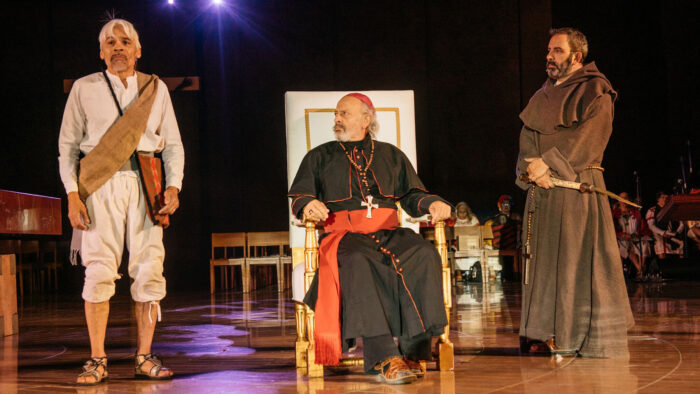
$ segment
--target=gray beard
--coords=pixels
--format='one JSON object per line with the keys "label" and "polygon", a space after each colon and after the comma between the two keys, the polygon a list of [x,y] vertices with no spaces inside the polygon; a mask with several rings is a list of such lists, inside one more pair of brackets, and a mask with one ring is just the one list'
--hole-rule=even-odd
{"label": "gray beard", "polygon": [[127,70],[128,67],[126,62],[120,61],[115,62],[111,63],[112,68],[115,72],[119,72]]}
{"label": "gray beard", "polygon": [[548,76],[553,79],[558,79],[562,78],[566,76],[570,73],[572,57],[569,58],[560,65],[554,64],[557,70],[546,69]]}
{"label": "gray beard", "polygon": [[336,140],[342,142],[347,142],[351,139],[349,135],[345,129],[341,129],[340,131],[336,131],[334,125],[332,129],[333,130]]}

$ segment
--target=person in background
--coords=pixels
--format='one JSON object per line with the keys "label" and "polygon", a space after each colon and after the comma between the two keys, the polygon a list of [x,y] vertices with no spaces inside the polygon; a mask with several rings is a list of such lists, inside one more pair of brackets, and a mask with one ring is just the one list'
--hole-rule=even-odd
{"label": "person in background", "polygon": [[645,217],[649,228],[653,234],[655,240],[654,247],[654,251],[659,260],[664,260],[670,256],[682,256],[684,248],[684,243],[679,236],[686,230],[683,222],[675,221],[670,221],[664,226],[657,222],[657,215],[668,202],[670,196],[664,191],[660,191],[656,193],[657,204],[648,210]]}
{"label": "person in background", "polygon": [[455,218],[452,222],[454,223],[454,227],[471,226],[479,225],[480,223],[478,218],[473,213],[467,203],[462,201],[455,206],[456,214]]}
{"label": "person in background", "polygon": [[[645,265],[646,260],[651,257],[651,248],[648,240],[651,234],[639,210],[624,203],[620,203],[617,210],[613,211],[613,216],[620,253],[622,259],[630,259],[636,270],[636,280],[640,281],[644,279]],[[628,194],[624,192],[619,195],[628,200]]]}

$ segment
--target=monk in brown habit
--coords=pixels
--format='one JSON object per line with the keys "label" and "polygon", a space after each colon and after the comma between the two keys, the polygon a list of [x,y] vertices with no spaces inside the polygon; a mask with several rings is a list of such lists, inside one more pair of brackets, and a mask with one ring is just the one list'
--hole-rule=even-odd
{"label": "monk in brown habit", "polygon": [[430,337],[442,335],[447,322],[443,300],[440,258],[434,247],[410,229],[399,227],[396,202],[412,217],[431,213],[434,222],[450,218],[452,207],[439,197],[428,193],[405,155],[395,146],[374,140],[378,127],[374,106],[367,96],[352,92],[337,103],[333,128],[337,141],[325,143],[312,150],[304,157],[289,192],[292,211],[299,218],[304,217],[324,223],[325,236],[321,239],[319,268],[304,301],[315,310],[315,330],[316,362],[326,365],[338,365],[342,350],[347,350],[358,336],[363,340],[364,367],[367,373],[380,375],[387,384],[409,383],[426,374],[420,361],[431,359]]}
{"label": "monk in brown habit", "polygon": [[517,184],[528,191],[523,223],[524,276],[522,313],[520,327],[522,351],[541,349],[560,354],[578,354],[585,357],[628,357],[627,331],[633,324],[609,203],[604,195],[554,187],[550,177],[571,181],[583,182],[605,189],[601,164],[604,151],[611,133],[616,93],[607,79],[593,63],[583,64],[588,51],[587,40],[581,32],[570,28],[550,30],[546,70],[549,77],[532,98],[520,116],[524,124],[520,136],[519,172],[527,175],[531,183],[525,183],[519,175]]}

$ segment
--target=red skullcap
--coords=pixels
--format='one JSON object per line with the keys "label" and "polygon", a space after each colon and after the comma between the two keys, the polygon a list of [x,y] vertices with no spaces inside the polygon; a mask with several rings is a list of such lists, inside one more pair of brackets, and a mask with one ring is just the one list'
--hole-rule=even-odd
{"label": "red skullcap", "polygon": [[349,97],[347,96],[353,97],[359,100],[368,106],[372,112],[376,112],[373,104],[369,97],[363,94],[359,93],[350,93],[343,97]]}
{"label": "red skullcap", "polygon": [[506,200],[511,200],[512,202],[512,197],[506,194],[502,195],[501,195],[498,200],[498,204],[499,206]]}

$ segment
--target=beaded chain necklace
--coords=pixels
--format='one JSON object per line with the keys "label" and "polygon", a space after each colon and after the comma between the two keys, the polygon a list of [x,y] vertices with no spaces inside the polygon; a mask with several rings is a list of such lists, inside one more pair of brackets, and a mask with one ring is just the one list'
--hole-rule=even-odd
{"label": "beaded chain necklace", "polygon": [[370,138],[371,144],[371,149],[370,156],[364,169],[356,162],[348,152],[344,145],[340,141],[338,142],[350,162],[357,170],[360,176],[365,187],[369,187],[369,185],[366,176],[366,172],[369,168],[373,160],[374,152],[374,141]]}

